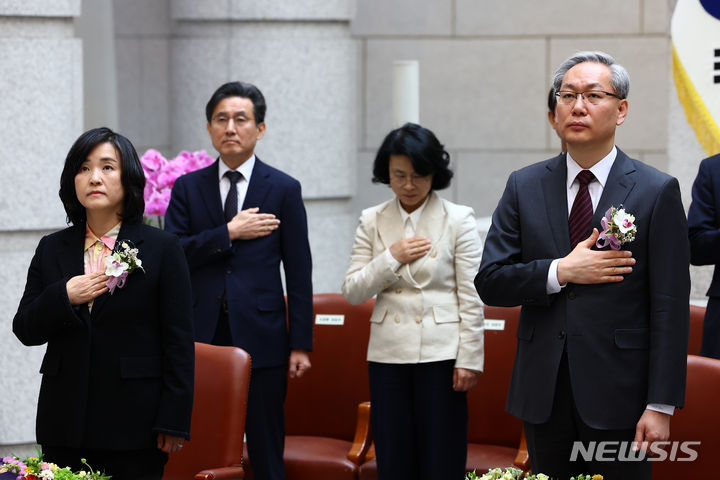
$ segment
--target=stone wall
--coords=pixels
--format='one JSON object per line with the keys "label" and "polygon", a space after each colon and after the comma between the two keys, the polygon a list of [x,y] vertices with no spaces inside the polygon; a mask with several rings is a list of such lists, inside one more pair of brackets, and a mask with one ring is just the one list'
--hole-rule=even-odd
{"label": "stone wall", "polygon": [[74,38],[73,19],[80,11],[80,0],[37,0],[32,2],[0,0],[0,100],[0,190],[4,193],[0,199],[0,328],[0,367],[3,393],[0,397],[0,445],[34,442],[34,421],[40,377],[38,373],[45,347],[24,347],[11,333],[12,320],[24,288],[28,265],[41,236],[64,227],[65,214],[58,197],[59,179],[67,149],[82,130],[82,55],[80,42]]}

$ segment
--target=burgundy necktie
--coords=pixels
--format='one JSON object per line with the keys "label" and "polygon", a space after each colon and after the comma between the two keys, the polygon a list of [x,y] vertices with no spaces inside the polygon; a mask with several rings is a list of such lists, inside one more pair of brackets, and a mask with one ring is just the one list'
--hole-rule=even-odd
{"label": "burgundy necktie", "polygon": [[590,224],[593,214],[593,208],[588,188],[588,184],[595,178],[592,172],[588,170],[583,170],[576,175],[579,182],[579,189],[573,203],[569,218],[569,227],[571,246],[571,250],[580,242],[586,239],[589,235],[589,230]]}

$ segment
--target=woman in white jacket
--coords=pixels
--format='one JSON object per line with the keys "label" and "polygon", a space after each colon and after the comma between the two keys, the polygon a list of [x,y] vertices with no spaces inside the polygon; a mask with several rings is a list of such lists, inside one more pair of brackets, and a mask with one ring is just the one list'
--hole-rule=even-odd
{"label": "woman in white jacket", "polygon": [[352,304],[360,303],[376,295],[368,351],[372,427],[374,434],[379,480],[399,478],[434,479],[458,479],[464,477],[467,448],[467,391],[474,386],[483,368],[483,324],[482,305],[473,283],[480,264],[482,249],[473,209],[441,199],[435,192],[450,185],[449,155],[432,132],[418,125],[409,123],[387,134],[376,156],[373,169],[373,181],[390,185],[395,198],[362,212],[356,234],[349,268],[342,288],[343,294]]}

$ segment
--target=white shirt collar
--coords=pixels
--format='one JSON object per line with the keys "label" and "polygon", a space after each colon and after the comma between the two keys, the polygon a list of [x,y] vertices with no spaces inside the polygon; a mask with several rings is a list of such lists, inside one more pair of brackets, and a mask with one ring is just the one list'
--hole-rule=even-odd
{"label": "white shirt collar", "polygon": [[[249,182],[255,164],[256,156],[253,154],[250,158],[238,167],[235,171],[240,172],[243,176],[246,182]],[[221,158],[219,161],[219,180],[222,180],[226,172],[231,170]]]}
{"label": "white shirt collar", "polygon": [[417,228],[417,224],[422,213],[430,198],[432,191],[431,191],[426,198],[422,205],[417,208],[413,212],[409,213],[404,209],[400,203],[396,196],[396,199],[397,206],[400,211],[401,216],[403,224],[403,226],[409,217],[414,230],[418,229]]}
{"label": "white shirt collar", "polygon": [[[617,150],[615,146],[613,146],[612,150],[601,160],[594,165],[589,169],[593,174],[597,180],[602,186],[604,188],[611,169],[617,155]],[[566,156],[567,172],[567,176],[566,180],[568,189],[570,189],[577,175],[583,168],[578,165],[572,158],[568,152]]]}

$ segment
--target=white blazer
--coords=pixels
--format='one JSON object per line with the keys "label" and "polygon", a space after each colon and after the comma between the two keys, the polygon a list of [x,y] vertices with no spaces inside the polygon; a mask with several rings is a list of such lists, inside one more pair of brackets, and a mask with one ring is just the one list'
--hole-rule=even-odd
{"label": "white blazer", "polygon": [[358,304],[377,294],[376,302],[371,318],[371,329],[367,360],[385,363],[419,363],[455,359],[455,367],[482,371],[484,358],[483,341],[483,307],[473,282],[481,261],[482,247],[472,208],[455,204],[439,197],[431,190],[429,199],[417,223],[416,235],[429,238],[433,245],[427,255],[395,270],[384,252],[394,243],[404,238],[403,223],[397,198],[367,209],[362,212],[356,233],[351,260],[341,291],[349,303]]}

